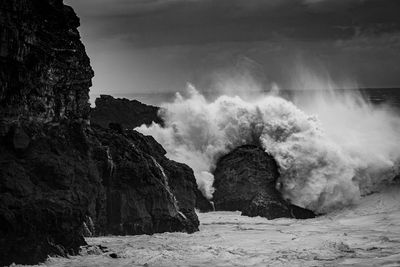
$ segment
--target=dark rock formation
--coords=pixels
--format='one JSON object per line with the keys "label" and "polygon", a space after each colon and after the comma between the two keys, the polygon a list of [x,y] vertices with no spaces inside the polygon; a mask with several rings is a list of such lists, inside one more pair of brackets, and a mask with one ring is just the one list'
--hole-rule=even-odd
{"label": "dark rock formation", "polygon": [[[0,4],[0,188],[0,265],[13,262],[34,263],[45,259],[48,254],[64,255],[68,253],[76,253],[80,245],[86,244],[80,233],[83,215],[100,182],[95,179],[86,154],[87,148],[78,144],[83,137],[81,123],[73,124],[73,120],[87,121],[89,114],[88,93],[93,73],[78,32],[79,20],[71,8],[63,5],[62,0],[2,0]],[[56,127],[61,120],[66,121],[65,125]]]}
{"label": "dark rock formation", "polygon": [[144,104],[136,100],[120,99],[116,99],[111,96],[106,95],[102,95],[95,100],[96,107],[92,109],[91,116],[91,123],[99,125],[106,128],[112,123],[116,123],[122,125],[123,128],[128,129],[133,129],[144,124],[149,125],[153,122],[163,125],[162,119],[158,115],[159,107]]}
{"label": "dark rock formation", "polygon": [[109,129],[89,126],[89,112],[88,93],[93,73],[77,30],[79,20],[71,8],[63,5],[62,0],[1,0],[0,5],[0,248],[0,266],[13,263],[33,264],[45,260],[48,255],[59,255],[76,254],[81,246],[86,244],[83,235],[112,234],[134,234],[170,231],[183,231],[192,232],[198,230],[198,220],[194,210],[196,189],[195,179],[190,167],[166,159],[164,150],[153,138],[144,136],[134,131],[125,131],[116,123]]}
{"label": "dark rock formation", "polygon": [[273,158],[257,146],[249,145],[245,145],[234,150],[219,160],[214,175],[214,186],[216,190],[213,199],[216,210],[224,210],[233,211],[238,210],[242,211],[242,215],[251,216],[260,216],[272,219],[281,217],[298,218],[311,218],[316,217],[311,211],[292,205],[284,200],[276,189],[275,184],[279,174],[277,164]]}
{"label": "dark rock formation", "polygon": [[196,183],[192,170],[184,164],[177,163],[166,158],[164,149],[151,137],[142,135],[132,130],[127,130],[122,134],[97,127],[93,127],[90,132],[90,146],[93,150],[93,157],[99,170],[103,188],[101,195],[90,208],[89,213],[94,222],[97,234],[115,234],[119,235],[130,234],[151,234],[157,232],[165,232],[182,231],[193,232],[198,230],[199,223],[194,208]]}
{"label": "dark rock formation", "polygon": [[0,77],[0,116],[11,118],[25,117],[46,122],[62,118],[82,118],[87,119],[91,108],[88,103],[88,94],[93,72],[78,32],[79,20],[70,6],[63,5],[62,0],[1,0],[0,5],[0,62],[1,66]]}
{"label": "dark rock formation", "polygon": [[[163,125],[164,123],[162,119],[158,114],[160,108],[153,106],[144,104],[136,100],[120,99],[107,95],[102,95],[95,100],[96,107],[91,110],[91,124],[100,126],[104,128],[109,128],[123,134],[124,129],[133,129],[144,124],[149,125],[154,122]],[[206,199],[198,189],[196,195],[195,207],[202,212],[213,211],[213,207],[209,200]]]}
{"label": "dark rock formation", "polygon": [[[101,184],[96,167],[90,159],[83,129],[79,123],[68,123],[61,125],[38,125],[33,123],[17,126],[11,126],[10,134],[0,137],[0,266],[14,262],[23,263],[35,263],[45,260],[48,254],[62,255],[78,253],[79,246],[86,244],[81,233],[81,226],[89,205],[96,197]],[[14,127],[21,127],[30,135],[31,139],[29,146],[23,152],[12,143]]]}

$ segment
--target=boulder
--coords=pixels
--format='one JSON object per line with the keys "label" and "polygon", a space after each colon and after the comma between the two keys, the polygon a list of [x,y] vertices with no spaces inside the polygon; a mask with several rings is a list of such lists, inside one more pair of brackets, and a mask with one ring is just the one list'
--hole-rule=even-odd
{"label": "boulder", "polygon": [[257,146],[253,145],[245,145],[237,148],[228,154],[224,156],[218,161],[214,174],[214,186],[216,190],[213,197],[214,204],[216,210],[235,211],[237,210],[242,211],[242,215],[251,216],[261,216],[270,219],[283,217],[294,218],[311,218],[315,217],[313,212],[291,204],[284,200],[279,192],[275,187],[279,172],[278,166],[274,158]]}

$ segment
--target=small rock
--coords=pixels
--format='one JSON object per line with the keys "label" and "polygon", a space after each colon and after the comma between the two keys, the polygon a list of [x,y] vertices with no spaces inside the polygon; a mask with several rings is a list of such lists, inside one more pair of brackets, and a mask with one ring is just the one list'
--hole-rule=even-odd
{"label": "small rock", "polygon": [[108,255],[112,258],[118,258],[118,255],[116,253],[112,253]]}

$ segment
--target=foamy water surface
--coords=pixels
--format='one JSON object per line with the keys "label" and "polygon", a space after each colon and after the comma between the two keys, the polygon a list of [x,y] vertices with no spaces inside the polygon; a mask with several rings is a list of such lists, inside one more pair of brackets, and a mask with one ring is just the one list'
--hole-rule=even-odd
{"label": "foamy water surface", "polygon": [[[252,218],[242,216],[237,212],[222,212],[200,213],[199,217],[201,222],[200,231],[193,234],[179,233],[168,233],[152,235],[124,236],[115,236],[92,238],[88,238],[87,242],[92,245],[101,245],[109,248],[109,252],[102,252],[97,249],[86,249],[82,251],[82,255],[68,258],[51,258],[41,266],[204,266],[400,266],[400,188],[396,186],[386,190],[382,193],[370,195],[361,199],[360,203],[321,217],[306,220],[284,219],[268,220],[260,217]],[[110,253],[116,253],[118,258],[109,257]]]}

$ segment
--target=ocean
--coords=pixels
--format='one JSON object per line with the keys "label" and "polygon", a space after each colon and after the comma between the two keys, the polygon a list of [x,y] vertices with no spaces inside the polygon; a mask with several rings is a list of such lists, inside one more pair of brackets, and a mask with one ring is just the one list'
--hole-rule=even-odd
{"label": "ocean", "polygon": [[[284,219],[268,220],[260,217],[252,218],[241,216],[239,212],[220,212],[200,213],[199,218],[201,222],[200,231],[193,234],[177,233],[131,236],[110,236],[85,239],[91,245],[100,245],[108,247],[111,252],[103,252],[94,246],[83,248],[80,256],[72,256],[68,258],[56,257],[49,258],[42,266],[62,267],[127,266],[239,266],[307,267],[318,266],[334,267],[343,266],[374,267],[378,266],[395,267],[400,266],[400,201],[399,186],[386,189],[380,193],[367,196],[359,203],[328,215],[306,220]],[[110,253],[115,253],[117,258],[110,257]]]}
{"label": "ocean", "polygon": [[[366,88],[362,89],[350,89],[336,90],[345,93],[361,93],[365,99],[376,105],[383,104],[387,104],[394,107],[400,108],[400,88]],[[158,106],[165,102],[170,102],[174,100],[177,92],[159,92],[157,93],[137,93],[115,94],[112,95],[116,98],[126,98],[132,100],[134,99],[146,104]],[[281,93],[284,96],[289,96],[293,94],[293,92],[298,92],[298,90],[282,90]],[[90,94],[90,100],[93,106],[96,98],[100,96],[100,94]],[[205,97],[213,99],[217,94],[210,92],[205,92]],[[307,94],[308,90],[303,93]]]}
{"label": "ocean", "polygon": [[[400,151],[400,89],[381,89],[341,90],[339,94],[321,96],[314,91],[280,91],[279,96],[260,96],[252,101],[226,96],[216,99],[216,95],[208,93],[204,97],[194,89],[175,103],[166,104],[167,129],[157,125],[137,127],[139,132],[153,136],[165,149],[169,158],[189,165],[194,171],[199,189],[206,195],[211,196],[213,192],[213,170],[219,157],[257,137],[264,150],[275,158],[280,168],[279,184],[282,195],[294,204],[311,209],[321,215],[314,219],[300,220],[283,218],[272,220],[240,216],[240,212],[220,212],[198,213],[200,221],[200,231],[192,234],[180,233],[167,233],[151,235],[94,237],[85,239],[91,246],[82,248],[81,255],[67,258],[50,258],[42,265],[47,266],[261,266],[400,266],[400,185],[391,179],[399,173]],[[159,105],[165,101],[170,102],[174,99],[174,93],[158,94],[135,94],[114,96],[138,100],[147,104]],[[95,245],[108,247],[108,252],[101,251]]]}

